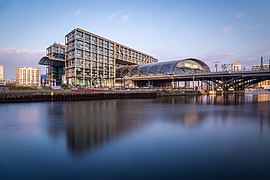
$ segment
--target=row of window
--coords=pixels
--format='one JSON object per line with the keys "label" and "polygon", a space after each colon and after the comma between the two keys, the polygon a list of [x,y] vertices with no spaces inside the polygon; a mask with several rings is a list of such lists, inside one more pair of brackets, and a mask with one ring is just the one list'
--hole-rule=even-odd
{"label": "row of window", "polygon": [[52,52],[55,53],[59,53],[64,54],[65,50],[66,49],[54,46],[52,46],[47,49],[49,54],[50,53]]}
{"label": "row of window", "polygon": [[76,71],[76,75],[78,76],[82,75],[91,76],[92,74],[92,77],[101,77],[105,78],[106,77],[110,77],[108,76],[112,77],[114,76],[114,72],[112,72],[104,70],[89,70],[81,68],[76,68],[76,70],[72,69],[69,69],[67,72],[67,76],[74,76]]}
{"label": "row of window", "polygon": [[[76,31],[76,38],[86,41],[90,42],[97,45],[111,49],[115,48],[114,47],[114,44],[105,40],[102,39],[88,34],[78,31]],[[74,36],[70,35],[72,36],[68,36],[68,40],[69,42],[70,38],[74,38]]]}
{"label": "row of window", "polygon": [[80,41],[77,41],[76,44],[76,48],[88,51],[90,51],[90,49],[91,49],[92,52],[96,52],[100,54],[108,55],[113,56],[113,50],[110,50],[99,46],[93,45],[92,44],[92,48],[90,48],[90,45],[91,44],[86,43],[82,44],[84,43]]}
{"label": "row of window", "polygon": [[75,67],[75,65],[78,66],[89,68],[94,68],[105,69],[110,70],[108,69],[114,70],[114,66],[111,64],[102,63],[96,62],[92,61],[94,62],[86,61],[76,61],[76,65],[74,62],[75,61],[70,61],[72,62],[68,62],[68,67]]}
{"label": "row of window", "polygon": [[[103,62],[103,61],[107,63],[113,64],[114,62],[114,61],[113,57],[104,56],[99,54],[93,53],[92,54],[92,60],[95,61]],[[76,58],[81,58],[90,59],[91,57],[90,53],[88,52],[83,53],[83,51],[79,50],[77,50],[76,53]],[[72,58],[72,54],[69,58],[70,59]]]}

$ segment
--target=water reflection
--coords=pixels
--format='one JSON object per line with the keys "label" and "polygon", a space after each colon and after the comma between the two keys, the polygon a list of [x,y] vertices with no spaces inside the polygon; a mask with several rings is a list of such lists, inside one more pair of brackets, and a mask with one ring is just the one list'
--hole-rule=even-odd
{"label": "water reflection", "polygon": [[152,99],[115,100],[93,101],[71,102],[65,102],[51,103],[48,109],[49,119],[48,127],[50,136],[55,139],[65,133],[68,150],[75,154],[80,154],[84,152],[90,151],[102,145],[144,128],[149,124],[155,122],[161,122],[170,123],[181,126],[185,128],[198,128],[208,123],[210,118],[214,121],[209,125],[217,128],[221,128],[234,126],[244,120],[249,121],[253,121],[259,118],[260,124],[258,128],[261,135],[264,130],[270,131],[270,106],[269,104],[270,98],[269,94],[254,94],[250,95],[238,94],[229,94],[222,96],[171,97]]}
{"label": "water reflection", "polygon": [[108,100],[106,101],[99,101],[77,102],[68,103],[60,104],[55,104],[56,108],[53,106],[50,107],[49,111],[51,118],[54,122],[56,116],[59,115],[63,117],[64,122],[60,122],[64,125],[59,128],[59,126],[50,126],[49,132],[55,134],[60,131],[64,128],[66,134],[68,147],[73,153],[78,154],[84,152],[85,150],[92,149],[101,144],[105,143],[123,135],[124,134],[140,127],[147,124],[149,116],[141,116],[139,112],[143,109],[137,104],[141,102],[139,101],[131,103],[127,100]]}

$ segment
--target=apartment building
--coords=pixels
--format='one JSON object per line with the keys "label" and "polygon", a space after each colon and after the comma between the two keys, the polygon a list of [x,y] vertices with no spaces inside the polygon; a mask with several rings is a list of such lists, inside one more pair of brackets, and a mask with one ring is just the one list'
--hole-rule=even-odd
{"label": "apartment building", "polygon": [[21,86],[39,86],[40,78],[39,72],[39,68],[31,67],[18,67],[16,70],[16,85]]}
{"label": "apartment building", "polygon": [[0,84],[4,83],[4,66],[2,65],[0,65]]}

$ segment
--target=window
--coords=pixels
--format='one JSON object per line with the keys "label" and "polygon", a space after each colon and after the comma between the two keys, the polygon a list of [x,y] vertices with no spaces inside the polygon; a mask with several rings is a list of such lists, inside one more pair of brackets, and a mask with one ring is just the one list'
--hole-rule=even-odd
{"label": "window", "polygon": [[83,66],[83,60],[81,59],[77,59],[76,62],[76,66]]}
{"label": "window", "polygon": [[105,40],[104,47],[109,48],[109,43],[106,41]]}
{"label": "window", "polygon": [[97,54],[93,53],[92,56],[92,60],[96,61],[97,59]]}
{"label": "window", "polygon": [[60,48],[60,53],[63,54],[64,54],[64,49],[62,48]]}
{"label": "window", "polygon": [[98,60],[99,62],[103,62],[103,56],[102,55],[98,55]]}
{"label": "window", "polygon": [[112,49],[113,49],[113,44],[111,43],[109,43],[109,48]]}
{"label": "window", "polygon": [[76,50],[76,57],[82,58],[83,56],[83,54],[81,50]]}
{"label": "window", "polygon": [[83,33],[79,31],[76,32],[76,37],[81,39],[83,37]]}
{"label": "window", "polygon": [[104,49],[104,51],[105,55],[109,55],[109,53],[108,49]]}
{"label": "window", "polygon": [[103,54],[103,48],[102,47],[98,47],[98,53]]}
{"label": "window", "polygon": [[85,52],[85,58],[88,59],[90,58],[90,53],[89,52]]}
{"label": "window", "polygon": [[92,46],[92,52],[97,52],[97,46],[93,45]]}
{"label": "window", "polygon": [[92,62],[92,68],[97,68],[97,62]]}
{"label": "window", "polygon": [[89,68],[90,66],[90,61],[88,60],[86,61],[85,62],[85,67]]}
{"label": "window", "polygon": [[85,41],[90,41],[90,35],[86,34],[85,35]]}
{"label": "window", "polygon": [[99,39],[99,46],[103,46],[103,40],[101,39]]}
{"label": "window", "polygon": [[97,38],[96,37],[92,37],[92,42],[93,44],[97,44]]}
{"label": "window", "polygon": [[89,51],[90,49],[90,44],[88,43],[84,43],[84,50],[85,50]]}
{"label": "window", "polygon": [[113,64],[113,58],[111,57],[108,59],[110,60],[110,64]]}
{"label": "window", "polygon": [[104,62],[109,64],[109,59],[106,55],[104,58],[105,61]]}
{"label": "window", "polygon": [[81,41],[76,41],[76,48],[78,48],[82,49],[83,47],[83,42]]}
{"label": "window", "polygon": [[110,56],[113,56],[113,52],[114,51],[110,50]]}

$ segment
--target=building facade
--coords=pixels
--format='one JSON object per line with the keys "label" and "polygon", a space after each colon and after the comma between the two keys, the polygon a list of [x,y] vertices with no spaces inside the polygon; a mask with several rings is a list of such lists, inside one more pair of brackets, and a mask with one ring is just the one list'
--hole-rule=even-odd
{"label": "building facade", "polygon": [[269,70],[270,68],[270,64],[263,64],[261,65],[253,65],[252,67],[252,71],[256,71],[265,70]]}
{"label": "building facade", "polygon": [[21,86],[39,86],[40,78],[39,72],[39,68],[31,67],[18,67],[16,70],[16,85]]}
{"label": "building facade", "polygon": [[[46,69],[46,84],[52,86],[59,86],[61,85],[64,78],[65,78],[64,75],[65,74],[64,67],[60,66],[58,66],[48,65]],[[54,59],[56,60],[54,61],[65,61],[65,46],[60,44],[54,43],[54,44],[50,46],[46,49],[46,53],[47,57]]]}
{"label": "building facade", "polygon": [[46,50],[46,56],[40,59],[39,64],[42,65],[46,65],[46,78],[45,85],[48,86],[54,87],[55,86],[60,86],[65,79],[65,71],[64,67],[65,63],[65,46],[57,43],[52,44],[54,45],[49,46]]}
{"label": "building facade", "polygon": [[3,84],[4,82],[4,66],[2,65],[0,65],[0,84]]}
{"label": "building facade", "polygon": [[128,47],[115,42],[94,34],[78,28],[72,31],[65,36],[66,54],[65,68],[65,72],[67,84],[77,86],[104,87],[113,87],[115,80],[115,75],[116,67],[120,66],[129,65],[137,65],[151,63],[158,61],[153,57]]}

